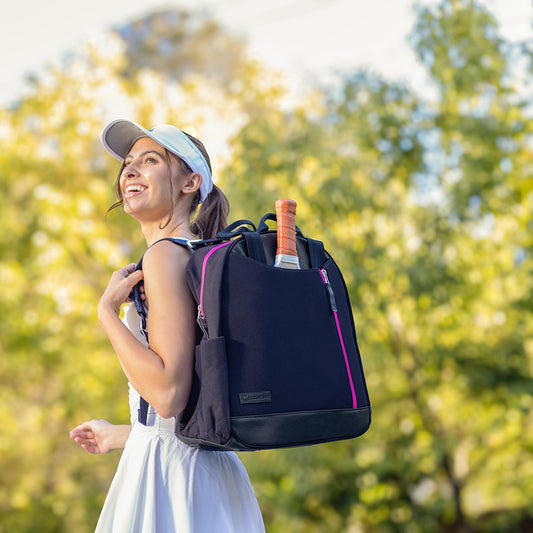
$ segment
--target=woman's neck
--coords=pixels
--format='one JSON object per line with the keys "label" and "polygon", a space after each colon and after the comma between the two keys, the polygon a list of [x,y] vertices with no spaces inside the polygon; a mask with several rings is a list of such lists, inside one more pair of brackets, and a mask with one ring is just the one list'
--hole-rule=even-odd
{"label": "woman's neck", "polygon": [[150,246],[157,241],[164,238],[175,237],[181,237],[189,239],[195,239],[191,232],[188,220],[180,221],[176,221],[172,219],[168,225],[161,227],[163,224],[159,222],[151,224],[141,224],[142,231],[148,246]]}

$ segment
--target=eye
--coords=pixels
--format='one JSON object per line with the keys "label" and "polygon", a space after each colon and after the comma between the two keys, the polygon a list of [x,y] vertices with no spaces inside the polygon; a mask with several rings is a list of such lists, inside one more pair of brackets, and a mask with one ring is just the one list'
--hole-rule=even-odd
{"label": "eye", "polygon": [[145,159],[145,163],[148,164],[154,164],[158,162],[156,158],[152,156],[147,156]]}

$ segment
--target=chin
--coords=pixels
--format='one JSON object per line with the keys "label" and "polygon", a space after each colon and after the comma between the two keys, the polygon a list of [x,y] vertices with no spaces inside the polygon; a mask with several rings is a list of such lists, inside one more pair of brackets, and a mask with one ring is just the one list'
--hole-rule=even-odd
{"label": "chin", "polygon": [[128,203],[124,203],[123,205],[123,209],[126,214],[136,219],[137,219],[140,214],[140,213],[131,207]]}

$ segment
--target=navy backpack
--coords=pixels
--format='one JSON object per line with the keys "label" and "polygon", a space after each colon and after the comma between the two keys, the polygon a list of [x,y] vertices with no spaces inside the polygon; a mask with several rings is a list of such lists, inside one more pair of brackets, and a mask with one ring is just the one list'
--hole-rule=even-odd
{"label": "navy backpack", "polygon": [[[257,229],[250,221],[237,221],[213,239],[201,241],[170,239],[177,244],[190,247],[192,254],[187,266],[187,280],[198,307],[199,342],[196,348],[193,386],[187,406],[177,417],[175,432],[178,438],[189,445],[220,450],[247,451],[308,445],[357,437],[366,432],[370,424],[371,412],[355,331],[350,301],[342,274],[331,256],[325,250],[322,242],[304,237],[298,227],[296,236],[300,270],[273,267],[277,244],[277,232],[269,229],[266,222],[277,218],[270,212],[263,217]],[[146,330],[146,316],[136,287],[132,296]],[[145,423],[148,404],[142,399],[139,420]]]}

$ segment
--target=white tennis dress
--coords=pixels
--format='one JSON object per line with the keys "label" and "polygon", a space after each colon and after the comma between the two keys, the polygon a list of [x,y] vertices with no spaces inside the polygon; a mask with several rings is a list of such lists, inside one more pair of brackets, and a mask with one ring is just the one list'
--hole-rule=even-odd
{"label": "white tennis dress", "polygon": [[[246,470],[235,453],[215,451],[193,448],[181,442],[174,434],[175,418],[166,419],[159,416],[150,405],[146,426],[139,423],[136,418],[140,397],[130,384],[129,397],[132,429],[119,463],[96,528],[96,533],[261,533],[265,531],[260,510]],[[138,331],[138,316],[132,304],[127,311],[123,320],[136,336],[142,340]]]}

